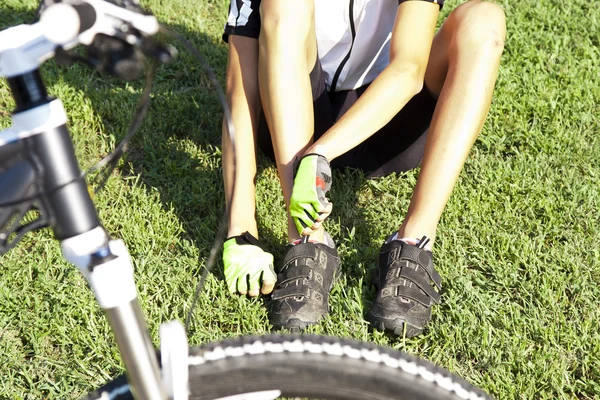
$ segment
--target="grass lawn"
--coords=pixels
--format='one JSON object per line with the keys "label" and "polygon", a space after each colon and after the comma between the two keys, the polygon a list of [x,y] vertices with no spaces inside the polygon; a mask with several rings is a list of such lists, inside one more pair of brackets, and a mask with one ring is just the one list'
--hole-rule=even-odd
{"label": "grass lawn", "polygon": [[[508,24],[508,35],[495,96],[486,124],[470,156],[441,221],[435,253],[437,267],[443,278],[442,305],[434,309],[433,321],[424,335],[408,340],[370,331],[363,317],[375,294],[370,278],[378,248],[385,237],[397,227],[407,209],[417,172],[368,181],[357,171],[337,171],[331,198],[336,207],[327,227],[338,243],[345,275],[331,295],[331,316],[310,331],[374,342],[417,355],[458,374],[499,399],[600,399],[600,192],[600,76],[600,10],[593,1],[524,0],[503,2]],[[96,200],[104,226],[116,237],[124,239],[134,259],[140,299],[156,341],[160,322],[185,319],[202,265],[209,251],[224,206],[220,164],[220,108],[215,93],[195,61],[182,48],[179,59],[159,70],[151,110],[123,163]],[[76,398],[123,371],[108,324],[77,270],[64,261],[49,229],[28,235],[17,248],[0,258],[0,399]],[[80,66],[59,69],[52,61],[42,68],[51,93],[65,101],[81,167],[87,168],[110,150],[126,131],[144,80],[126,84],[94,73]],[[227,295],[220,271],[208,279],[188,336],[192,345],[244,334],[268,332],[270,328],[263,301]],[[227,13],[227,0],[145,0],[161,20],[193,41],[210,61],[223,82],[227,50],[220,37]],[[277,258],[282,254],[285,226],[283,202],[274,166],[262,158],[257,193],[260,235]],[[0,29],[32,20],[36,0],[1,0]],[[0,128],[8,127],[13,103],[4,80],[0,85]],[[459,2],[447,1],[444,16]]]}

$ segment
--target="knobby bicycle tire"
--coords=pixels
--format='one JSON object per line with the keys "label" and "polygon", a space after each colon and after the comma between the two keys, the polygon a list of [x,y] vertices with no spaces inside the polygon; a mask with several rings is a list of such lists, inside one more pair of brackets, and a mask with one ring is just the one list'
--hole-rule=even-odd
{"label": "knobby bicycle tire", "polygon": [[[483,391],[445,370],[412,356],[376,345],[353,340],[311,335],[267,335],[241,337],[208,344],[191,349],[188,359],[190,399],[207,400],[223,399],[237,394],[236,400],[245,398],[239,395],[273,391],[280,392],[282,397],[345,400],[351,399],[374,400],[419,399],[425,400],[490,399]],[[86,400],[123,400],[132,398],[125,378],[121,377],[87,396]],[[262,399],[258,396],[251,399]]]}

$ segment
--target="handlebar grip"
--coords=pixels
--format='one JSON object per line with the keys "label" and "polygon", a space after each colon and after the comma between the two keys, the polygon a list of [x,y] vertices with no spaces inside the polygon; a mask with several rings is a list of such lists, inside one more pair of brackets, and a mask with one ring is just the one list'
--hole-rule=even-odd
{"label": "handlebar grip", "polygon": [[83,3],[75,5],[71,5],[66,3],[57,3],[47,8],[41,15],[40,20],[44,36],[50,41],[59,45],[66,44],[77,39],[80,34],[89,29],[95,24],[97,17],[95,8],[90,3]]}

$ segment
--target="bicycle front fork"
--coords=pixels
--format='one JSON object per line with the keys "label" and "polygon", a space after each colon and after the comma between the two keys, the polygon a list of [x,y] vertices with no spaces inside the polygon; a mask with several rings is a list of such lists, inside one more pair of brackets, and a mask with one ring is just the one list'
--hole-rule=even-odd
{"label": "bicycle front fork", "polygon": [[98,227],[85,233],[62,241],[61,246],[66,259],[77,266],[91,286],[101,307],[104,309],[115,336],[128,376],[131,388],[135,398],[142,399],[163,400],[167,399],[161,381],[161,376],[154,347],[148,333],[141,309],[138,302],[131,260],[124,243],[120,240],[110,240],[102,227]]}

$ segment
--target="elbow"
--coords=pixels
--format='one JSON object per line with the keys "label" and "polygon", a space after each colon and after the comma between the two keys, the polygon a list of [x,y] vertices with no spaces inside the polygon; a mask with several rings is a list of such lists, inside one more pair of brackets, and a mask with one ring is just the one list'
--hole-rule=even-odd
{"label": "elbow", "polygon": [[415,61],[396,60],[392,60],[389,65],[389,68],[394,80],[402,84],[403,88],[406,90],[410,90],[413,95],[419,94],[424,86],[424,81],[427,64]]}

